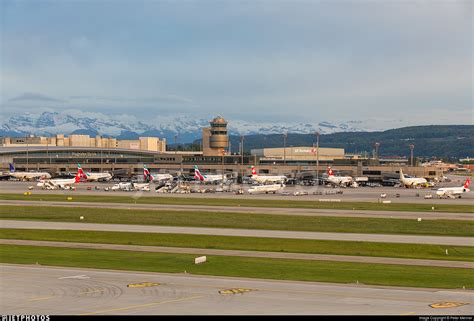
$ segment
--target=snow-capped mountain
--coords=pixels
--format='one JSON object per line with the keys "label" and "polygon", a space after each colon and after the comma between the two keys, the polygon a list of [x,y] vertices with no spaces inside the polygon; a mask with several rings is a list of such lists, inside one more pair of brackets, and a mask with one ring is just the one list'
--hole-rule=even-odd
{"label": "snow-capped mountain", "polygon": [[[141,136],[154,136],[166,138],[170,143],[174,141],[174,137],[177,136],[177,141],[181,143],[191,142],[201,137],[201,128],[209,126],[209,119],[197,118],[191,116],[181,115],[159,117],[152,120],[143,121],[129,115],[109,116],[99,113],[89,113],[74,111],[65,111],[61,112],[43,112],[39,114],[28,114],[12,116],[0,123],[0,136],[50,135],[61,134],[82,134],[112,136],[122,139],[131,139]],[[229,123],[228,128],[231,135],[269,134],[294,133],[306,134],[318,131],[323,134],[345,131],[368,131],[381,130],[368,126],[369,122],[353,121],[338,124],[326,121],[322,121],[317,124],[297,123],[280,123],[250,122],[241,120],[227,119]]]}

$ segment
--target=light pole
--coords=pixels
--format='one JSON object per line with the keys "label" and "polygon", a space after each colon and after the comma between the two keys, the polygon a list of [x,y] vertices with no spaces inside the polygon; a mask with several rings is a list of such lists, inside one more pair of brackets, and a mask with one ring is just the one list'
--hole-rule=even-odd
{"label": "light pole", "polygon": [[316,144],[317,166],[317,183],[319,187],[319,139],[320,133],[318,132],[316,132],[316,137],[317,139]]}
{"label": "light pole", "polygon": [[47,145],[47,158],[49,158],[49,162],[51,165],[51,158],[49,156],[49,143],[48,138],[46,139]]}
{"label": "light pole", "polygon": [[410,149],[410,154],[411,164],[412,168],[414,166],[413,159],[414,144],[411,144],[409,145]]}
{"label": "light pole", "polygon": [[29,151],[29,149],[28,136],[26,139],[27,148],[26,152],[28,153],[26,153],[27,157],[27,171],[29,171],[29,153],[28,155]]}
{"label": "light pole", "polygon": [[241,172],[242,182],[243,180],[244,173],[243,166],[243,160],[244,144],[244,137],[242,134],[240,138],[241,142],[241,147],[240,145],[241,149],[240,151],[241,157]]}
{"label": "light pole", "polygon": [[224,148],[223,150],[222,148],[222,170],[221,168],[222,172],[221,171],[222,175],[222,180],[221,182],[223,187],[224,181],[224,158],[226,153]]}
{"label": "light pole", "polygon": [[283,134],[284,138],[284,163],[286,166],[286,142],[288,133],[286,132]]}

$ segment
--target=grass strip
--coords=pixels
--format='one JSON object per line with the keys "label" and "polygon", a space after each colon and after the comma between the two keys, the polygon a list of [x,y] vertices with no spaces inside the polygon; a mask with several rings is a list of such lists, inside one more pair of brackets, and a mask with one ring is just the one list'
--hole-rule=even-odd
{"label": "grass strip", "polygon": [[[247,237],[176,234],[119,232],[56,230],[14,229],[0,229],[0,239],[7,239],[68,242],[154,246],[190,248],[259,251],[297,253],[344,255],[422,259],[461,261],[474,261],[474,247],[464,246],[451,246],[420,244],[402,244],[369,242],[284,239]],[[449,255],[445,254],[447,249]]]}
{"label": "grass strip", "polygon": [[186,271],[193,274],[270,279],[346,283],[358,283],[376,285],[440,288],[460,288],[464,286],[468,289],[474,288],[474,280],[471,269],[432,267],[408,266],[395,265],[316,261],[254,258],[215,256],[208,257],[208,263],[194,265],[194,255],[151,253],[123,251],[80,249],[7,245],[0,245],[0,259],[1,263],[36,264],[55,266],[93,268],[137,271],[179,273]]}
{"label": "grass strip", "polygon": [[[0,206],[0,219],[29,220],[94,223],[151,225],[174,226],[252,229],[303,231],[354,233],[397,234],[426,235],[461,236],[474,236],[474,221],[448,220],[424,220],[420,222],[413,219],[340,217],[293,216],[285,215],[254,214],[219,212],[183,211],[170,211],[166,210],[160,211],[94,208],[53,207],[42,206]],[[84,220],[80,220],[80,216],[84,216]]]}
{"label": "grass strip", "polygon": [[65,194],[34,194],[26,196],[22,194],[0,194],[0,200],[21,200],[44,201],[62,201],[67,202],[67,197],[72,197],[75,202],[123,203],[132,204],[155,204],[178,205],[229,206],[254,207],[302,208],[323,209],[360,210],[388,211],[437,212],[474,213],[474,208],[470,205],[448,204],[424,204],[402,203],[392,203],[388,204],[372,202],[327,202],[295,200],[255,199],[224,198],[170,197],[162,197],[142,196],[137,198],[133,192],[128,196],[88,195],[78,195],[73,192],[69,192]]}

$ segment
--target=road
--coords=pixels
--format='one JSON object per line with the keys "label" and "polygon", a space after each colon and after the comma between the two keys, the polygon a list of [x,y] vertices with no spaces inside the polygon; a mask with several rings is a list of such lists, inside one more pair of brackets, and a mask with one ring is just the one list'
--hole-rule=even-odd
{"label": "road", "polygon": [[[271,315],[459,315],[473,315],[473,291],[459,289],[453,290],[427,289],[367,286],[360,284],[352,284],[346,285],[326,283],[283,281],[223,277],[201,276],[183,274],[145,273],[73,268],[64,268],[2,264],[0,268],[2,283],[1,298],[3,314],[93,315]],[[449,302],[456,303],[461,306],[447,308],[434,308],[429,305],[441,302]],[[241,293],[226,291],[221,295],[218,291],[231,289]]]}
{"label": "road", "polygon": [[141,225],[111,224],[81,223],[30,221],[0,220],[0,228],[37,229],[66,230],[112,231],[119,232],[167,233],[180,234],[214,235],[229,236],[262,237],[273,238],[307,239],[324,240],[351,241],[381,242],[390,243],[432,244],[470,246],[474,246],[474,238],[470,237],[425,236],[413,235],[362,234],[354,233],[303,232],[299,231],[256,230],[246,229],[215,228],[181,227]]}

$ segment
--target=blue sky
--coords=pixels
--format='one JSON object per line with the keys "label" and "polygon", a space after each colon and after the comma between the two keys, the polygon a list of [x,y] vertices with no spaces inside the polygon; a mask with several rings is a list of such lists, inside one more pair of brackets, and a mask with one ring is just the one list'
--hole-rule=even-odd
{"label": "blue sky", "polygon": [[15,1],[1,0],[1,114],[5,117],[14,113],[72,109],[110,114],[128,114],[144,120],[155,119],[161,115],[184,113],[200,117],[222,113],[226,118],[253,121],[269,121],[306,122],[360,120],[392,120],[395,127],[417,124],[472,124],[473,90],[472,76],[473,32],[473,7],[471,1],[227,1],[80,1]]}

